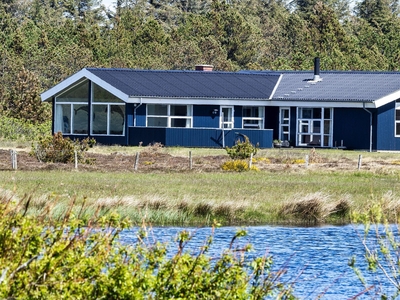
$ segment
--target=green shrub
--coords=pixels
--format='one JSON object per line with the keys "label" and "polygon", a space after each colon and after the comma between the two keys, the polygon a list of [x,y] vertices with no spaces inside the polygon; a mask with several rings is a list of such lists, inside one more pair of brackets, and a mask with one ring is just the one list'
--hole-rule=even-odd
{"label": "green shrub", "polygon": [[86,151],[96,143],[94,139],[87,138],[82,140],[75,140],[73,141],[69,138],[64,138],[61,132],[57,132],[52,136],[47,136],[39,138],[38,142],[33,144],[31,154],[37,157],[39,161],[48,162],[52,162],[69,163],[74,162],[75,158],[75,150],[77,154],[78,162],[83,163],[88,163],[91,161],[85,160],[84,156],[84,152]]}
{"label": "green shrub", "polygon": [[46,122],[41,124],[34,124],[26,120],[13,118],[11,117],[1,116],[0,121],[0,137],[3,139],[15,141],[32,141],[36,140],[40,137],[47,136],[51,136],[51,121]]}
{"label": "green shrub", "polygon": [[238,139],[235,144],[235,145],[230,148],[228,147],[225,148],[227,152],[231,159],[243,159],[250,158],[251,154],[256,155],[256,154],[258,150],[258,144],[255,146],[251,143],[249,139],[246,135],[242,135],[244,139],[245,140]]}
{"label": "green shrub", "polygon": [[131,227],[130,222],[112,214],[99,218],[93,218],[84,223],[79,219],[82,209],[77,212],[72,211],[73,202],[64,215],[56,219],[49,218],[49,207],[45,207],[40,216],[32,217],[26,215],[29,205],[29,198],[22,202],[15,202],[4,198],[0,205],[0,299],[264,299],[269,296],[281,299],[293,299],[291,284],[283,283],[280,278],[284,271],[272,271],[272,258],[268,256],[255,258],[248,257],[247,252],[252,249],[250,245],[237,247],[235,241],[247,233],[240,229],[233,237],[229,246],[218,258],[207,255],[213,240],[212,234],[195,254],[186,248],[192,237],[191,232],[183,231],[176,236],[175,247],[159,242],[149,242],[145,229],[138,230],[135,241],[125,246],[118,242],[119,234],[122,230]]}

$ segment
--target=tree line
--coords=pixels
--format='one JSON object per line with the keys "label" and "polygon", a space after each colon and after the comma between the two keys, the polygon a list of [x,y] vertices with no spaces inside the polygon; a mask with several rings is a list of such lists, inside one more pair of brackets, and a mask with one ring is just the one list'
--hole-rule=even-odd
{"label": "tree line", "polygon": [[242,69],[255,70],[312,70],[314,56],[321,56],[321,69],[326,70],[399,70],[400,61],[400,24],[398,0],[361,0],[355,4],[348,0],[146,0],[116,0],[113,9],[108,9],[96,0],[0,0],[0,115],[26,119],[38,124],[49,118],[50,108],[40,104],[39,94],[84,67],[106,67],[152,69],[193,69],[195,64],[213,64],[216,70],[234,71]]}

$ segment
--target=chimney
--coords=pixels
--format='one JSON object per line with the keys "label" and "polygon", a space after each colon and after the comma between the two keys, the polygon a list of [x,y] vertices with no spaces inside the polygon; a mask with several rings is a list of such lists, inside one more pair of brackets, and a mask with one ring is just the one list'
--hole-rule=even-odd
{"label": "chimney", "polygon": [[208,72],[213,71],[213,67],[215,66],[211,65],[199,64],[201,65],[196,65],[195,68],[196,71],[204,71]]}
{"label": "chimney", "polygon": [[322,81],[322,78],[320,76],[320,59],[319,57],[315,57],[314,60],[314,76],[312,81],[316,82],[321,81]]}

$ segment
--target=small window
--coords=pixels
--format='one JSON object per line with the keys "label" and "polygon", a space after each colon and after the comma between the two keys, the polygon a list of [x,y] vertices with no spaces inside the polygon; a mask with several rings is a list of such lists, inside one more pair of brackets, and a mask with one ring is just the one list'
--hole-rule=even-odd
{"label": "small window", "polygon": [[147,127],[175,127],[192,128],[192,105],[177,105],[147,104]]}
{"label": "small window", "polygon": [[243,123],[242,127],[248,129],[263,129],[264,127],[264,108],[262,107],[243,107]]}
{"label": "small window", "polygon": [[397,101],[396,99],[395,116],[395,136],[396,136],[400,137],[400,99],[398,99]]}

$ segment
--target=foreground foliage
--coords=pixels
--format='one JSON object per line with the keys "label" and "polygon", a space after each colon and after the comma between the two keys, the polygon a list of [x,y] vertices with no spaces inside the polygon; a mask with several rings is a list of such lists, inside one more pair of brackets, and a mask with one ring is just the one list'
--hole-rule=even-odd
{"label": "foreground foliage", "polygon": [[173,298],[186,299],[260,299],[270,296],[282,299],[293,299],[291,285],[285,285],[280,280],[283,271],[271,272],[272,262],[271,256],[248,259],[246,254],[252,247],[248,245],[240,248],[235,247],[235,240],[246,234],[242,229],[233,237],[229,248],[221,253],[220,257],[211,257],[206,254],[213,240],[212,234],[195,255],[185,249],[192,236],[184,230],[176,237],[176,248],[171,250],[166,243],[149,242],[145,227],[138,231],[137,238],[131,245],[123,245],[118,242],[119,232],[131,226],[130,222],[113,214],[102,217],[92,217],[84,222],[83,205],[79,211],[73,212],[74,202],[69,207],[65,213],[57,218],[48,218],[51,204],[45,206],[40,216],[34,217],[26,215],[31,198],[16,202],[12,197],[3,197],[0,208],[0,298],[37,299],[169,299]]}
{"label": "foreground foliage", "polygon": [[385,279],[378,284],[374,280],[368,279],[366,275],[372,275],[364,273],[360,270],[360,263],[357,263],[355,257],[350,258],[349,264],[365,288],[364,293],[372,297],[377,295],[382,299],[397,299],[400,295],[400,253],[399,249],[400,245],[399,223],[395,224],[388,222],[386,211],[387,202],[383,197],[382,200],[373,203],[369,205],[364,213],[353,213],[353,222],[360,222],[364,224],[364,231],[359,233],[363,245],[365,250],[365,263],[369,272]]}

